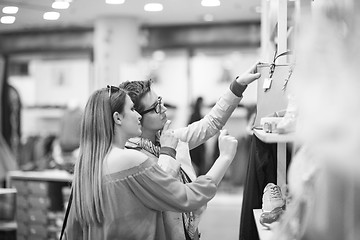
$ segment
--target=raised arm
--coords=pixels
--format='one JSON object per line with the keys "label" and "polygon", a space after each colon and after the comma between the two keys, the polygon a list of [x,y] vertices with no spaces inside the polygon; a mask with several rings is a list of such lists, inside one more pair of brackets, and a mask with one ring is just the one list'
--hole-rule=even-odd
{"label": "raised arm", "polygon": [[143,204],[152,209],[163,211],[171,211],[184,212],[193,211],[204,205],[206,203],[215,196],[216,187],[223,177],[227,169],[231,163],[236,153],[237,143],[236,139],[228,134],[226,130],[223,130],[219,137],[220,156],[206,175],[201,176],[191,183],[184,184],[178,181],[165,172],[156,164],[150,166],[142,166],[146,169],[143,173],[127,179],[128,185],[131,190]]}
{"label": "raised arm", "polygon": [[206,175],[211,177],[216,184],[219,184],[233,160],[236,153],[237,147],[237,141],[234,137],[229,135],[227,131],[228,130],[221,130],[221,132],[219,136],[219,148],[220,152],[219,156],[211,168],[207,173]]}
{"label": "raised arm", "polygon": [[201,144],[213,136],[224,126],[236,107],[239,103],[242,98],[242,95],[245,90],[247,85],[259,78],[260,74],[256,72],[256,67],[258,63],[255,63],[250,69],[240,76],[235,79],[231,84],[229,89],[221,96],[209,113],[205,115],[202,119],[189,125],[189,126],[175,130],[175,134],[180,140],[189,144],[189,148],[192,149]]}

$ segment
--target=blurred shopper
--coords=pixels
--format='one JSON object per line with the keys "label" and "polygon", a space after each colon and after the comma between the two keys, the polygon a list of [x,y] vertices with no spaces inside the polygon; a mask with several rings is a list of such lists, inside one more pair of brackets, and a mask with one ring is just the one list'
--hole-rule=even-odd
{"label": "blurred shopper", "polygon": [[77,100],[73,100],[69,101],[67,105],[67,109],[64,111],[64,115],[61,119],[59,137],[59,142],[62,152],[67,153],[71,153],[79,147],[80,141],[80,127],[82,112],[80,105]]}
{"label": "blurred shopper", "polygon": [[[174,134],[180,140],[176,149],[177,153],[176,158],[178,165],[173,167],[177,173],[177,177],[181,182],[186,183],[196,180],[196,175],[191,163],[189,150],[198,146],[219,132],[222,128],[242,98],[242,94],[245,90],[247,85],[259,78],[260,74],[256,72],[256,64],[250,70],[246,72],[231,83],[230,87],[218,101],[208,114],[202,119],[183,128],[175,129]],[[167,110],[163,103],[162,98],[155,93],[151,88],[151,80],[147,81],[128,81],[121,84],[120,87],[126,90],[134,103],[134,108],[140,113],[142,117],[141,121],[142,133],[140,137],[133,138],[128,141],[127,146],[138,150],[146,154],[157,162],[161,152],[160,133],[164,126],[167,120],[166,112]],[[167,239],[174,239],[178,240],[199,239],[198,228],[201,213],[206,209],[205,203],[200,209],[200,205],[196,211],[183,213],[182,216],[174,212],[167,212],[163,214],[165,230],[169,235]]]}
{"label": "blurred shopper", "polygon": [[[203,175],[205,172],[205,156],[206,148],[205,150],[205,145],[204,143],[190,150],[190,154],[191,160],[195,168],[197,175]],[[201,120],[203,116],[201,112],[201,111],[203,107],[203,99],[202,97],[198,97],[192,107],[192,112],[189,119],[188,124]]]}
{"label": "blurred shopper", "polygon": [[[78,240],[108,240],[112,239],[153,240],[166,240],[173,239],[166,230],[165,223],[162,216],[164,211],[185,212],[193,211],[206,203],[215,195],[217,186],[231,163],[236,151],[237,141],[224,130],[220,135],[219,140],[221,155],[206,175],[199,177],[189,184],[183,184],[166,172],[155,162],[145,154],[135,150],[125,148],[125,144],[129,138],[139,136],[141,132],[141,115],[134,110],[134,105],[129,96],[122,90],[113,86],[95,91],[90,97],[86,106],[82,120],[80,144],[80,154],[75,166],[73,186],[74,201],[71,207],[65,233],[65,239]],[[171,156],[178,141],[167,123],[160,139],[162,145],[159,158],[164,164],[171,161],[176,162]]]}

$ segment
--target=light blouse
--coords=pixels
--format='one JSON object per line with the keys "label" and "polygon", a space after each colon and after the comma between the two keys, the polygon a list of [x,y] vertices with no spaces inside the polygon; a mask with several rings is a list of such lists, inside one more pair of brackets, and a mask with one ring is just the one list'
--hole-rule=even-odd
{"label": "light blouse", "polygon": [[163,215],[164,211],[183,212],[193,211],[199,208],[213,198],[216,192],[217,187],[210,177],[205,175],[199,177],[191,183],[184,184],[161,169],[157,163],[149,159],[137,166],[104,176],[103,194],[105,209],[105,217],[104,222],[100,225],[87,225],[81,226],[75,217],[74,204],[71,206],[64,239],[71,240],[131,240],[165,240],[172,239],[164,226]]}

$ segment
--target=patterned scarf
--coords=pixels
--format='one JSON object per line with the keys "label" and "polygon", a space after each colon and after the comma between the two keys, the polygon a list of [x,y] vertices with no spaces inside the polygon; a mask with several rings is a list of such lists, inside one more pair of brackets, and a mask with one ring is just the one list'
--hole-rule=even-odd
{"label": "patterned scarf", "polygon": [[[159,158],[160,152],[160,144],[159,140],[160,138],[160,134],[157,134],[155,144],[150,141],[149,139],[141,138],[142,137],[134,138],[130,139],[131,143],[135,144],[139,147],[145,150],[158,158]],[[185,229],[190,238],[191,239],[195,239],[194,238],[196,231],[196,227],[194,223],[194,213],[192,212],[188,212],[186,213],[182,213],[184,224]],[[181,167],[180,169],[179,178],[183,183],[187,183],[191,182],[191,180],[187,175]]]}

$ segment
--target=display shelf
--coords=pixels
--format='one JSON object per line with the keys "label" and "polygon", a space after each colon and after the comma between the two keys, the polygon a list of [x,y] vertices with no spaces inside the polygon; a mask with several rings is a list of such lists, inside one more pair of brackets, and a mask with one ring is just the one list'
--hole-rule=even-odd
{"label": "display shelf", "polygon": [[36,180],[43,181],[66,182],[71,182],[73,177],[71,174],[63,170],[47,170],[45,171],[10,171],[8,174],[8,178],[24,179],[38,181]]}
{"label": "display shelf", "polygon": [[[269,240],[273,239],[273,231],[271,228],[270,230],[266,228],[262,225],[261,225],[260,221],[260,217],[262,212],[262,209],[253,209],[253,212],[256,225],[260,240]],[[277,223],[272,223],[271,226],[276,226]]]}
{"label": "display shelf", "polygon": [[262,141],[268,143],[284,143],[291,142],[295,140],[295,133],[280,134],[276,133],[266,133],[264,130],[260,129],[255,129],[253,130],[256,136]]}
{"label": "display shelf", "polygon": [[16,221],[0,221],[0,231],[8,231],[15,230],[17,229],[17,225]]}
{"label": "display shelf", "polygon": [[45,240],[56,239],[62,228],[58,228],[64,216],[64,208],[68,197],[64,197],[63,189],[69,188],[73,177],[71,174],[63,170],[45,170],[43,171],[10,171],[7,176],[7,186],[9,187],[16,188],[17,192],[16,199],[16,211],[15,218],[17,225],[16,235],[17,239],[30,239]]}

